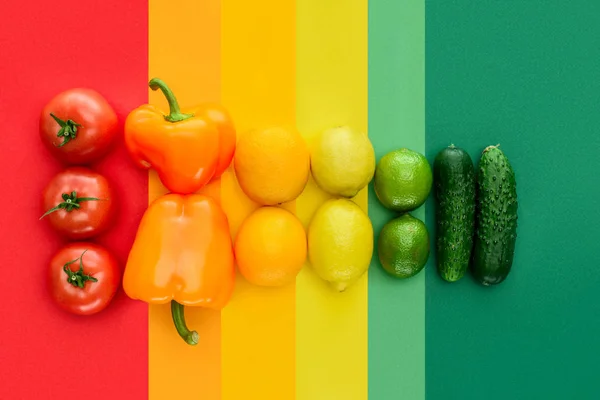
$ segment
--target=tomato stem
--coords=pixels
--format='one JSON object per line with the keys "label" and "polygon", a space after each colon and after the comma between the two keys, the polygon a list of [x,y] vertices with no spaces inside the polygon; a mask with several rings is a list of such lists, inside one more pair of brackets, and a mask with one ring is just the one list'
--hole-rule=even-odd
{"label": "tomato stem", "polygon": [[[67,275],[67,282],[72,285],[83,289],[85,285],[85,282],[89,281],[93,282],[97,282],[98,280],[89,274],[84,274],[83,267],[83,263],[82,259],[87,249],[76,259],[68,262],[63,266],[63,270]],[[78,270],[74,272],[68,266],[78,261],[80,262]]]}
{"label": "tomato stem", "polygon": [[70,193],[63,193],[62,198],[64,201],[60,203],[56,206],[52,208],[47,211],[39,218],[40,220],[46,216],[56,211],[63,209],[68,212],[70,212],[75,209],[80,209],[80,203],[86,201],[99,201],[99,198],[91,197],[77,197],[77,191],[73,191]]}
{"label": "tomato stem", "polygon": [[190,345],[194,345],[198,344],[199,338],[199,334],[195,331],[190,331],[187,327],[185,320],[184,313],[184,306],[172,299],[171,306],[172,318],[177,331],[184,341]]}
{"label": "tomato stem", "polygon": [[81,125],[70,119],[65,121],[59,118],[52,113],[49,115],[59,124],[60,128],[57,134],[57,138],[63,138],[63,142],[56,147],[62,147],[70,141],[76,139],[78,127],[81,127]]}
{"label": "tomato stem", "polygon": [[177,122],[185,120],[189,118],[193,117],[193,114],[186,114],[181,112],[179,106],[178,102],[175,96],[171,90],[166,84],[165,82],[158,78],[154,78],[149,81],[149,87],[154,91],[160,89],[166,98],[168,102],[170,109],[169,115],[164,116],[165,120],[172,122]]}

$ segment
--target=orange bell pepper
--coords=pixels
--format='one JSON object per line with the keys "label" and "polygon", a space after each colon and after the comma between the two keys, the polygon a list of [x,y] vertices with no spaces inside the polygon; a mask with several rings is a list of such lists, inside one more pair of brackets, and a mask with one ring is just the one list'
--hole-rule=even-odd
{"label": "orange bell pepper", "polygon": [[229,114],[225,108],[215,103],[206,103],[194,109],[198,114],[203,116],[214,123],[219,131],[219,152],[217,164],[211,181],[218,179],[229,166],[233,158],[236,147],[237,135],[233,122]]}
{"label": "orange bell pepper", "polygon": [[212,180],[218,178],[230,164],[235,150],[236,132],[230,117],[224,108],[215,104],[205,104],[181,111],[175,95],[162,80],[155,78],[150,80],[149,85],[152,90],[161,90],[167,99],[171,112],[165,116],[156,105],[144,104],[131,111],[126,119],[124,129],[125,143],[129,153],[139,166],[147,169],[152,168],[156,170],[162,183],[171,193],[188,194],[196,192]]}
{"label": "orange bell pepper", "polygon": [[172,317],[178,333],[188,344],[195,345],[198,341],[198,334],[194,331],[189,331],[185,323],[183,306],[197,306],[215,309],[221,309],[228,303],[234,287],[235,275],[233,246],[227,218],[218,203],[208,196],[197,194],[185,195],[167,194],[152,202],[142,217],[131,251],[128,257],[123,278],[123,289],[130,298],[140,300],[153,304],[164,304],[171,302]]}

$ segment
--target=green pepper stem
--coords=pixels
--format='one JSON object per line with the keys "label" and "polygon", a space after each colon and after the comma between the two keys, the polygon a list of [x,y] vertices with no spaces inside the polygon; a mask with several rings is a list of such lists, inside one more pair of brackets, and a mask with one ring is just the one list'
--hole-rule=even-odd
{"label": "green pepper stem", "polygon": [[169,105],[170,111],[169,115],[164,116],[165,120],[172,122],[178,122],[193,117],[193,114],[186,114],[181,112],[178,102],[175,96],[171,90],[166,84],[165,82],[158,78],[154,78],[149,81],[149,87],[154,91],[160,89],[164,95]]}
{"label": "green pepper stem", "polygon": [[184,306],[172,299],[171,306],[172,318],[177,331],[184,341],[190,345],[197,345],[199,340],[199,334],[195,331],[190,331],[187,327],[185,320],[184,313]]}

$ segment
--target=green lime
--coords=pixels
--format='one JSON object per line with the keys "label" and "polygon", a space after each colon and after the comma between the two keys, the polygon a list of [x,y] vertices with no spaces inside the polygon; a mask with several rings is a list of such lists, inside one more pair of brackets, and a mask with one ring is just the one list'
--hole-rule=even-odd
{"label": "green lime", "polygon": [[431,190],[433,180],[431,166],[423,154],[405,148],[401,148],[388,153],[381,158],[376,168],[374,180],[374,189],[379,200],[384,207],[397,212],[407,212],[416,209],[425,202]]}
{"label": "green lime", "polygon": [[419,273],[425,265],[428,259],[430,251],[430,241],[428,231],[424,223],[420,220],[408,214],[405,214],[392,220],[385,224],[380,233],[378,244],[378,253],[379,259],[385,271],[394,276],[400,278],[409,278]]}

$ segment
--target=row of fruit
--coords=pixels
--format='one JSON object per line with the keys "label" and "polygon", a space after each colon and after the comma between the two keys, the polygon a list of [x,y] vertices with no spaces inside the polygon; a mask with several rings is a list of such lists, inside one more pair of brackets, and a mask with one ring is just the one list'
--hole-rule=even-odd
{"label": "row of fruit", "polygon": [[[163,92],[169,103],[169,114],[164,114],[156,107],[146,104],[130,111],[125,122],[124,141],[132,159],[140,168],[154,169],[169,193],[152,202],[142,217],[122,276],[122,288],[130,298],[161,304],[171,301],[174,324],[182,338],[191,345],[197,342],[197,333],[186,329],[182,306],[224,307],[231,297],[235,279],[234,259],[240,273],[251,283],[263,286],[281,286],[292,282],[309,257],[316,272],[338,290],[344,290],[365,272],[370,262],[373,238],[371,224],[367,214],[350,199],[366,186],[372,178],[375,166],[374,151],[366,136],[347,127],[336,127],[322,132],[311,150],[296,129],[288,127],[270,127],[251,130],[238,139],[230,117],[221,106],[209,104],[181,111],[175,96],[164,82],[153,78],[149,87]],[[46,189],[43,218],[60,234],[73,241],[53,259],[51,267],[54,281],[53,296],[64,309],[80,314],[93,314],[105,308],[113,297],[121,277],[113,256],[99,245],[84,241],[105,232],[113,221],[116,204],[111,186],[106,178],[87,166],[101,159],[110,149],[116,136],[117,120],[113,110],[99,94],[89,89],[72,89],[57,95],[41,113],[40,131],[48,149],[69,167],[54,177]],[[209,183],[219,178],[232,162],[239,187],[255,205],[255,209],[242,223],[234,239],[230,234],[228,220],[217,199],[196,193]],[[317,184],[334,198],[316,211],[307,232],[297,216],[282,206],[296,199],[305,189],[311,173]],[[104,298],[99,298],[104,287]]]}
{"label": "row of fruit", "polygon": [[113,146],[118,133],[118,122],[116,113],[106,100],[96,91],[78,88],[64,91],[55,96],[46,104],[41,113],[39,129],[40,137],[45,146],[65,167],[49,180],[43,191],[42,200],[43,215],[39,218],[46,220],[54,232],[68,241],[52,256],[47,276],[51,297],[64,310],[81,315],[90,315],[105,309],[111,302],[120,285],[121,273],[116,258],[108,248],[89,240],[107,232],[112,226],[116,215],[113,189],[107,178],[88,166],[106,156]]}
{"label": "row of fruit", "polygon": [[[437,155],[433,170],[424,155],[404,147],[390,152],[376,162],[374,149],[366,133],[344,125],[322,130],[309,145],[295,128],[278,126],[251,129],[238,137],[230,114],[219,104],[203,104],[183,111],[166,83],[156,78],[149,81],[150,89],[162,91],[170,107],[167,114],[154,105],[144,104],[129,112],[122,132],[129,156],[140,168],[153,169],[168,192],[151,203],[143,215],[122,275],[122,288],[130,298],[154,304],[170,303],[175,329],[188,344],[197,344],[199,335],[185,326],[184,305],[221,309],[228,304],[234,289],[236,271],[252,284],[269,287],[283,286],[293,282],[308,260],[313,272],[340,293],[360,279],[369,269],[374,248],[374,231],[368,215],[353,199],[372,181],[379,203],[398,215],[383,226],[376,247],[384,271],[398,278],[409,278],[421,272],[430,255],[430,237],[424,222],[409,213],[425,203],[435,182],[437,205],[437,240],[438,268],[443,278],[453,282],[463,276],[474,243],[475,273],[484,284],[500,283],[510,267],[516,231],[516,192],[512,168],[500,150],[493,146],[486,148],[480,161],[477,209],[473,165],[463,151],[452,146]],[[83,315],[98,312],[110,302],[121,280],[119,269],[107,249],[84,241],[107,230],[114,216],[115,198],[107,179],[84,165],[96,161],[108,153],[117,134],[117,116],[100,94],[88,89],[73,89],[57,95],[43,111],[39,130],[49,150],[70,167],[55,176],[45,191],[44,216],[58,233],[77,242],[69,244],[52,262],[53,296],[64,308]],[[236,181],[253,209],[232,236],[228,218],[218,199],[202,193],[207,184],[219,180],[232,164]],[[317,208],[306,228],[288,206],[306,191],[311,174],[317,186],[330,197]]]}
{"label": "row of fruit", "polygon": [[374,179],[374,190],[382,206],[401,214],[385,224],[380,233],[378,244],[378,254],[381,265],[389,274],[399,278],[409,278],[419,273],[427,263],[430,253],[430,236],[426,226],[422,221],[409,214],[425,203],[433,186],[435,191],[436,265],[440,276],[447,282],[456,282],[464,276],[470,267],[476,280],[486,286],[502,283],[511,271],[516,243],[517,215],[518,205],[515,174],[510,162],[498,145],[487,147],[482,151],[476,171],[471,158],[464,149],[451,145],[437,153],[433,166],[433,171],[424,155],[405,148],[393,151],[382,157],[377,166]]}
{"label": "row of fruit", "polygon": [[118,201],[109,180],[91,167],[111,152],[119,134],[117,115],[106,99],[94,90],[83,88],[70,89],[56,95],[41,111],[39,127],[40,137],[49,151],[66,166],[45,187],[43,195],[43,218],[56,233],[69,241],[49,260],[49,294],[61,308],[74,314],[87,315],[98,313],[108,307],[120,285],[129,297],[159,304],[171,302],[174,323],[181,336],[190,344],[197,342],[197,333],[188,331],[183,316],[183,304],[219,308],[228,302],[232,292],[235,275],[233,249],[227,218],[216,199],[194,193],[216,179],[229,167],[235,149],[236,132],[226,110],[215,104],[205,104],[192,110],[181,111],[175,97],[165,83],[158,79],[152,79],[149,86],[154,90],[161,90],[169,102],[170,112],[165,115],[157,108],[147,104],[134,109],[128,114],[122,134],[131,159],[141,168],[156,170],[162,182],[171,193],[152,203],[144,214],[123,272],[110,250],[91,240],[108,231],[114,223]]}
{"label": "row of fruit", "polygon": [[242,222],[235,236],[234,251],[238,271],[246,280],[255,285],[269,287],[283,286],[293,281],[305,262],[307,251],[307,241],[303,225],[295,214],[277,205],[294,201],[303,191],[309,177],[310,157],[308,149],[301,135],[291,127],[272,126],[252,129],[240,136],[236,148],[233,163],[236,178],[243,193],[255,203],[254,210]]}
{"label": "row of fruit", "polygon": [[381,230],[378,242],[378,255],[381,265],[387,273],[397,278],[406,279],[417,275],[424,267],[430,255],[430,235],[424,222],[409,213],[423,205],[429,195],[432,184],[432,173],[429,163],[423,154],[407,148],[400,148],[384,155],[378,163],[374,179],[374,190],[379,201],[383,206],[399,215],[386,223]]}
{"label": "row of fruit", "polygon": [[[371,223],[367,215],[351,198],[368,185],[373,175],[375,166],[374,150],[366,135],[347,126],[337,126],[321,131],[309,146],[297,130],[289,127],[272,127],[252,130],[239,137],[233,164],[242,191],[260,207],[242,222],[235,239],[235,256],[240,273],[251,283],[263,286],[281,286],[292,282],[305,264],[307,259],[318,276],[341,292],[363,275],[370,263],[373,239]],[[305,190],[311,175],[318,186],[332,198],[319,206],[310,221],[306,230],[297,216],[280,206],[297,199]]]}
{"label": "row of fruit", "polygon": [[199,339],[198,332],[188,329],[184,315],[184,307],[189,306],[221,309],[228,304],[234,289],[235,271],[233,245],[227,217],[218,199],[199,193],[212,182],[218,181],[230,165],[236,149],[237,134],[231,117],[226,109],[219,104],[207,103],[184,109],[180,108],[177,98],[165,82],[157,78],[149,80],[149,87],[155,91],[160,90],[168,103],[169,111],[165,114],[159,107],[149,104],[142,104],[129,112],[124,125],[124,136],[127,152],[140,168],[155,170],[168,193],[155,199],[144,212],[126,262],[122,285],[127,297],[151,304],[170,304],[173,323],[177,332],[187,344],[196,345]]}
{"label": "row of fruit", "polygon": [[[236,271],[252,284],[271,287],[292,283],[308,259],[317,275],[341,292],[361,277],[369,266],[372,254],[373,232],[368,215],[350,199],[366,186],[373,176],[375,165],[374,149],[365,134],[343,126],[323,130],[310,148],[296,128],[280,126],[256,127],[237,137],[230,118],[223,109],[214,104],[181,111],[175,96],[163,81],[152,79],[149,86],[154,90],[160,89],[168,100],[170,111],[166,116],[156,107],[143,105],[130,112],[125,123],[125,142],[130,153],[141,167],[154,169],[169,193],[152,202],[143,216],[127,261],[123,278],[123,289],[130,298],[158,304],[171,302],[172,316],[177,332],[187,344],[195,345],[199,335],[186,327],[183,306],[198,306],[221,309],[227,305],[233,293]],[[229,230],[228,218],[216,199],[197,193],[226,170],[231,162],[241,191],[252,204],[252,211],[242,222],[233,238]],[[299,218],[286,207],[306,190],[311,173],[316,183],[333,198],[319,207],[310,222],[307,233]]]}

